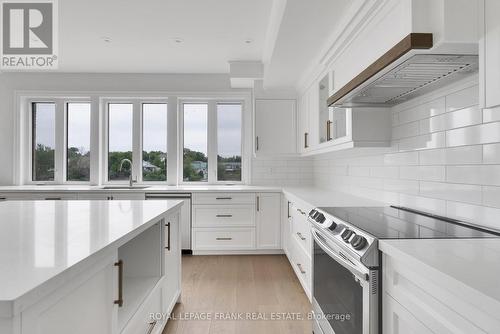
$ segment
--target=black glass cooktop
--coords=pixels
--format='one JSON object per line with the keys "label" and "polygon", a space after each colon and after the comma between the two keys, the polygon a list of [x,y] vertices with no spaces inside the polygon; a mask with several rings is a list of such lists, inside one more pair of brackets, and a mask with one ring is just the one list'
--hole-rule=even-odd
{"label": "black glass cooktop", "polygon": [[436,239],[459,238],[496,238],[500,237],[500,231],[491,231],[484,228],[473,226],[464,222],[421,212],[405,208],[391,207],[329,207],[331,208],[320,207],[319,209],[352,225],[370,234],[379,239]]}

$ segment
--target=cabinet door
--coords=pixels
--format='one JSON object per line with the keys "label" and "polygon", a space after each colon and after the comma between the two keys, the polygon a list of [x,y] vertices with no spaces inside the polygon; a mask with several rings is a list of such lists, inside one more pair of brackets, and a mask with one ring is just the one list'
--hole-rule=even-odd
{"label": "cabinet door", "polygon": [[292,229],[293,217],[291,213],[293,205],[289,198],[283,198],[283,207],[284,209],[282,215],[283,215],[282,222],[281,232],[282,244],[283,249],[290,258],[290,246]]}
{"label": "cabinet door", "polygon": [[69,333],[76,334],[105,334],[116,333],[116,327],[113,321],[116,317],[117,307],[113,302],[116,297],[116,291],[117,271],[113,260],[101,266],[95,265],[95,273],[83,273],[76,280],[61,287],[40,302],[32,306],[22,313],[22,334],[65,334]]}
{"label": "cabinet door", "polygon": [[431,330],[426,327],[412,314],[389,295],[384,293],[383,300],[383,333],[388,334],[435,334]]}
{"label": "cabinet door", "polygon": [[180,221],[179,212],[168,217],[165,223],[165,268],[164,266],[165,284],[163,290],[163,312],[171,312],[179,296],[181,287],[181,246]]}
{"label": "cabinet door", "polygon": [[256,141],[255,145],[256,154],[265,156],[286,155],[294,154],[297,152],[296,137],[296,100],[256,100],[255,113],[255,127]]}
{"label": "cabinet door", "polygon": [[496,0],[486,0],[485,5],[485,78],[486,108],[500,105],[500,25],[500,21],[497,14],[500,13],[500,1]]}
{"label": "cabinet door", "polygon": [[280,226],[281,214],[280,210],[281,194],[275,193],[261,193],[257,195],[257,249],[281,249],[281,230]]}

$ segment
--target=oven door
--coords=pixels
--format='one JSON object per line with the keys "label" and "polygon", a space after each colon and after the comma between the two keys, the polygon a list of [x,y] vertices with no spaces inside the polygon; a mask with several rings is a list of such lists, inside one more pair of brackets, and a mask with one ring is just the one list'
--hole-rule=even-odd
{"label": "oven door", "polygon": [[315,324],[315,328],[321,328],[322,333],[314,334],[378,334],[378,271],[368,269],[359,262],[345,254],[334,242],[326,240],[317,229],[313,229],[314,244],[313,267],[313,308]]}

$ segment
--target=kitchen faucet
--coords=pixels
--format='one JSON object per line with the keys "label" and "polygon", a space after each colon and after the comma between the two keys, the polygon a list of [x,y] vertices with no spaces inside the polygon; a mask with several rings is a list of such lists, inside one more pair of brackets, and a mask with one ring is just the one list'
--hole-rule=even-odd
{"label": "kitchen faucet", "polygon": [[121,172],[123,168],[123,164],[126,162],[128,162],[130,166],[129,184],[129,187],[132,187],[134,182],[135,182],[132,177],[132,161],[126,158],[121,160],[119,170]]}

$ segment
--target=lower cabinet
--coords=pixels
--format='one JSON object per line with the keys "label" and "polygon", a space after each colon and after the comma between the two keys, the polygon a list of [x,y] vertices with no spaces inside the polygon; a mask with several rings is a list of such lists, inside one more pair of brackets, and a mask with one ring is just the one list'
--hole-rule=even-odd
{"label": "lower cabinet", "polygon": [[193,229],[192,233],[193,243],[193,251],[197,254],[213,253],[252,252],[281,251],[281,193],[203,193],[193,197]]}
{"label": "lower cabinet", "polygon": [[312,237],[309,223],[307,220],[307,214],[312,208],[311,206],[298,200],[299,199],[285,197],[283,204],[286,215],[282,222],[283,247],[291,265],[299,280],[306,294],[311,301],[312,298]]}
{"label": "lower cabinet", "polygon": [[412,314],[394,299],[389,295],[384,295],[383,320],[383,333],[392,334],[432,334],[434,333],[421,322]]}
{"label": "lower cabinet", "polygon": [[20,314],[7,322],[0,318],[0,327],[2,334],[123,334],[135,334],[140,333],[161,334],[170,313],[180,298],[181,280],[181,258],[179,212],[164,217],[155,224],[119,248],[100,255],[99,259],[88,259],[72,270],[60,285],[34,304],[23,309]]}

